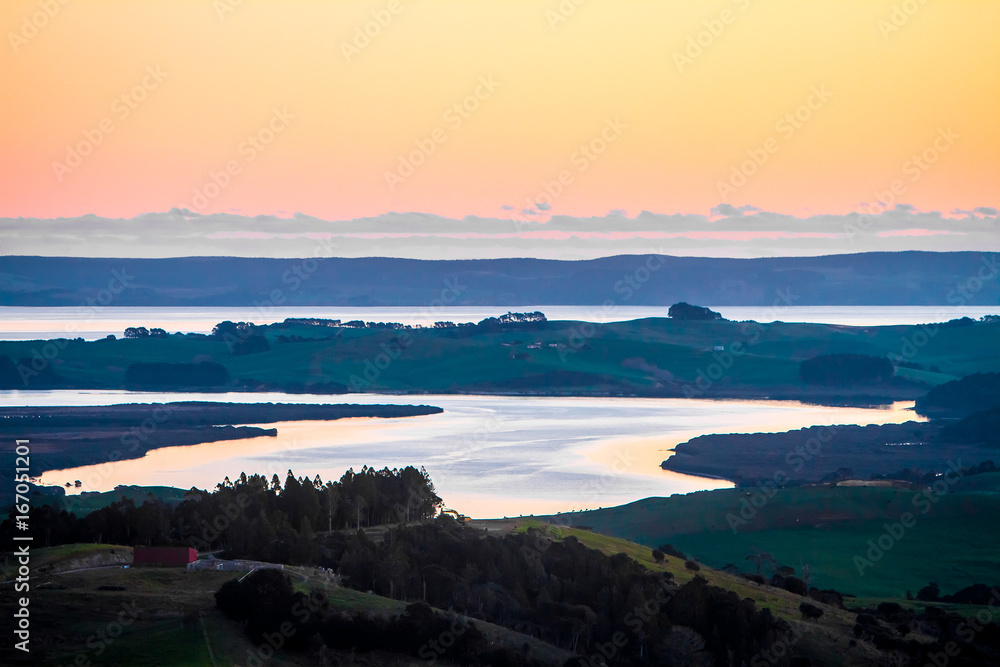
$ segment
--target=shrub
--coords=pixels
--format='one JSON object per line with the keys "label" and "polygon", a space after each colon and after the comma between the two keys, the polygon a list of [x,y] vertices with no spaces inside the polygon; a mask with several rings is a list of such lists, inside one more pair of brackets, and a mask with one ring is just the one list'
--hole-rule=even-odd
{"label": "shrub", "polygon": [[934,602],[940,600],[940,590],[938,584],[932,581],[931,583],[918,591],[916,598],[917,600],[922,601]]}
{"label": "shrub", "polygon": [[688,560],[687,556],[682,552],[678,549],[674,547],[670,544],[665,544],[658,547],[658,550],[668,555],[684,560]]}
{"label": "shrub", "polygon": [[668,317],[683,320],[718,320],[722,319],[721,314],[704,307],[691,305],[685,302],[679,302],[671,306],[668,310]]}
{"label": "shrub", "polygon": [[786,590],[797,595],[804,596],[808,595],[808,586],[805,581],[797,577],[792,576],[784,579],[782,587]]}
{"label": "shrub", "polygon": [[823,610],[807,602],[803,602],[798,606],[804,620],[815,620],[819,618],[824,614]]}

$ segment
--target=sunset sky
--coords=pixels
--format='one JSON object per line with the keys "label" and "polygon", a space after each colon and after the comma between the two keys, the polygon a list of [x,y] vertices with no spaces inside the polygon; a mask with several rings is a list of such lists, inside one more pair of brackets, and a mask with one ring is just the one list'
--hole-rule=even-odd
{"label": "sunset sky", "polygon": [[[946,1],[798,0],[645,1],[607,0],[406,0],[395,1],[245,0],[4,0],[0,8],[5,43],[0,51],[0,84],[5,91],[0,129],[0,217],[50,219],[88,215],[120,219],[184,208],[191,213],[292,218],[296,213],[331,222],[401,213],[538,222],[553,216],[633,220],[642,214],[718,217],[728,206],[802,218],[884,210],[902,204],[946,218],[995,218],[1000,196],[1000,1]],[[17,224],[7,219],[0,255],[19,251]]]}

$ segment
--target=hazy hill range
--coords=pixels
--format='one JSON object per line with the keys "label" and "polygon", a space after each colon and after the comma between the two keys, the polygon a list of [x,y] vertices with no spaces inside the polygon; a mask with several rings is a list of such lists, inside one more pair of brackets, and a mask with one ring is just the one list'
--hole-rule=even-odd
{"label": "hazy hill range", "polygon": [[0,306],[80,306],[109,289],[115,306],[335,306],[526,305],[595,305],[599,304],[668,306],[679,301],[720,306],[823,305],[1000,305],[1000,285],[996,253],[950,252],[898,252],[791,258],[728,259],[662,256],[619,256],[590,260],[568,261],[529,259],[462,260],[435,261],[385,258],[270,259],[265,258],[201,257],[146,259],[0,256]]}

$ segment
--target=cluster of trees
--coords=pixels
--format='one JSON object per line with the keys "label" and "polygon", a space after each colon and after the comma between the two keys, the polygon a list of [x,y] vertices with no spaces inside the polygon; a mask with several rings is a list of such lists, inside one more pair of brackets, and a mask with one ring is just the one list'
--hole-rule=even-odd
{"label": "cluster of trees", "polygon": [[339,327],[341,326],[341,319],[309,318],[286,318],[283,322],[283,324],[290,325],[307,325],[316,326]]}
{"label": "cluster of trees", "polygon": [[966,316],[949,320],[938,325],[942,327],[961,327],[972,326],[979,323],[987,323],[987,324],[1000,322],[1000,315],[991,314],[980,317],[978,321]]}
{"label": "cluster of trees", "polygon": [[713,311],[706,307],[702,307],[689,304],[685,302],[679,302],[671,306],[668,310],[668,317],[681,320],[719,320],[723,319],[719,312]]}
{"label": "cluster of trees", "polygon": [[[383,523],[420,520],[434,516],[441,503],[425,470],[410,466],[399,470],[364,468],[359,472],[348,470],[339,481],[324,483],[318,475],[313,479],[298,478],[289,470],[283,487],[277,473],[271,477],[241,474],[234,483],[227,478],[210,493],[191,489],[183,502],[173,507],[150,496],[141,506],[126,497],[83,517],[45,505],[32,507],[30,524],[36,541],[51,546],[68,543],[89,542],[130,545],[185,545],[204,551],[224,548],[230,556],[285,563],[316,563],[321,549],[315,539],[317,530],[352,529]],[[0,534],[7,536],[15,534],[12,517],[0,525]]]}
{"label": "cluster of trees", "polygon": [[[451,663],[501,666],[541,665],[509,649],[500,649],[471,621],[456,615],[439,613],[423,602],[411,603],[401,613],[385,616],[357,613],[330,613],[329,600],[322,590],[307,594],[295,591],[290,576],[276,570],[264,568],[241,580],[231,579],[215,593],[216,605],[226,616],[243,623],[247,632],[256,643],[302,650],[317,633],[327,646],[336,650],[371,652],[376,651],[408,654],[418,658],[448,659]],[[440,641],[432,648],[429,642],[435,639]]]}
{"label": "cluster of trees", "polygon": [[474,326],[474,324],[470,322],[456,324],[450,321],[439,321],[434,323],[433,328],[437,329],[441,329]]}
{"label": "cluster of trees", "polygon": [[326,544],[329,567],[336,565],[346,585],[408,600],[423,600],[435,607],[447,608],[519,631],[573,652],[591,653],[597,644],[605,644],[621,631],[631,637],[615,658],[624,664],[650,656],[688,664],[670,641],[672,626],[685,625],[695,634],[695,653],[703,652],[724,665],[735,655],[747,659],[776,638],[780,626],[770,615],[732,593],[708,586],[701,579],[679,588],[624,555],[607,556],[586,547],[573,537],[556,542],[537,529],[497,537],[464,527],[448,518],[429,523],[392,529],[381,543],[374,543],[362,534],[336,536]]}
{"label": "cluster of trees", "polygon": [[498,317],[487,317],[477,323],[471,331],[476,332],[484,331],[491,332],[498,332],[513,324],[541,325],[547,321],[546,315],[538,311],[529,313],[519,313],[509,312]]}
{"label": "cluster of trees", "polygon": [[915,409],[921,415],[945,416],[952,417],[969,415],[974,412],[1000,408],[1000,373],[976,373],[936,386],[925,395],[916,400]]}
{"label": "cluster of trees", "polygon": [[230,378],[228,370],[220,363],[203,361],[195,363],[141,362],[130,364],[125,371],[125,385],[130,388],[195,387],[217,387],[229,384]]}
{"label": "cluster of trees", "polygon": [[224,342],[232,353],[238,355],[250,354],[270,351],[270,345],[266,337],[258,332],[255,324],[251,322],[239,322],[235,323],[227,320],[215,325],[210,336],[212,339]]}
{"label": "cluster of trees", "polygon": [[359,320],[351,320],[353,321],[344,322],[341,326],[348,328],[353,328],[381,330],[396,330],[411,329],[411,326],[396,322],[366,322]]}
{"label": "cluster of trees", "polygon": [[253,334],[257,326],[252,322],[234,322],[228,320],[215,324],[209,336],[217,340],[225,341],[227,337],[245,338]]}
{"label": "cluster of trees", "polygon": [[[314,318],[286,318],[283,324],[301,324],[351,328],[382,330],[409,330],[415,328],[423,328],[419,325],[413,326],[395,322],[365,322],[361,320],[355,320],[344,322],[340,320],[333,320]],[[509,312],[498,317],[492,317],[486,318],[478,323],[479,326],[501,325],[505,324],[529,322],[546,322],[546,316],[540,311],[529,312]],[[445,329],[476,326],[473,322],[456,323],[449,321],[436,321],[431,328],[438,329]]]}
{"label": "cluster of trees", "polygon": [[[548,321],[546,317],[541,311],[527,312],[509,312],[495,319],[504,324],[526,322],[543,322]],[[495,318],[486,318],[490,320]],[[484,320],[481,324],[488,320]]]}
{"label": "cluster of trees", "polygon": [[858,613],[852,633],[857,641],[866,641],[893,658],[893,664],[906,665],[948,665],[952,667],[978,667],[982,665],[1000,664],[1000,627],[990,613],[985,624],[981,615],[967,618],[931,605],[926,606],[922,612],[904,608],[898,603],[884,602]]}
{"label": "cluster of trees", "polygon": [[[496,537],[462,525],[444,516],[435,521],[388,529],[380,543],[372,541],[364,532],[331,534],[323,539],[322,566],[337,568],[345,585],[412,602],[402,615],[386,618],[331,616],[323,612],[323,600],[296,599],[280,573],[267,574],[268,584],[263,592],[255,592],[259,585],[225,584],[216,597],[220,609],[244,621],[261,637],[283,622],[294,623],[294,605],[314,612],[301,614],[296,636],[319,632],[330,647],[364,650],[391,649],[427,659],[428,642],[441,635],[443,619],[429,608],[448,609],[472,618],[502,625],[582,656],[604,656],[612,664],[744,664],[787,632],[787,625],[734,593],[710,586],[700,577],[680,587],[668,577],[653,573],[623,554],[609,556],[588,548],[573,537],[555,542],[536,529]],[[447,657],[466,665],[475,658],[478,664],[532,664],[527,658],[502,651],[484,662],[488,647],[473,624],[453,624],[451,632],[468,637],[448,648]],[[261,572],[245,579],[244,584],[265,573]]]}
{"label": "cluster of trees", "polygon": [[940,324],[941,327],[954,328],[972,326],[977,323],[975,320],[966,316],[966,317],[957,318],[949,320]]}
{"label": "cluster of trees", "polygon": [[139,326],[141,327],[129,327],[124,330],[123,336],[128,339],[147,338],[166,338],[168,334],[164,329],[155,327],[149,329]]}
{"label": "cluster of trees", "polygon": [[822,355],[800,362],[800,378],[804,383],[831,386],[846,386],[876,382],[886,382],[894,376],[894,368],[887,358],[859,354],[842,353]]}

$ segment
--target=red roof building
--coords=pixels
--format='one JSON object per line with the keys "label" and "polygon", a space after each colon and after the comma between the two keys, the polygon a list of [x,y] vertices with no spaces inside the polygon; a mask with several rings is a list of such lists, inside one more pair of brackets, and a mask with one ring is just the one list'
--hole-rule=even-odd
{"label": "red roof building", "polygon": [[135,547],[133,553],[133,565],[154,565],[183,567],[197,559],[197,550],[189,547]]}

